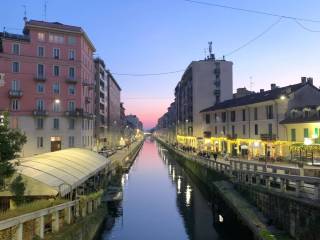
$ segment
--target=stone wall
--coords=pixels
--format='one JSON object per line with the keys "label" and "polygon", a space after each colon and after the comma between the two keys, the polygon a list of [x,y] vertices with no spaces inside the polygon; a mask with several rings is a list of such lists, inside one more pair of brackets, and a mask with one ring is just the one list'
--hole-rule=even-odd
{"label": "stone wall", "polygon": [[290,197],[281,193],[271,192],[257,186],[250,186],[237,183],[236,188],[242,195],[250,201],[269,219],[270,223],[274,225],[278,228],[290,233],[291,236],[298,240],[320,240],[320,204],[312,202],[297,199],[294,197]]}

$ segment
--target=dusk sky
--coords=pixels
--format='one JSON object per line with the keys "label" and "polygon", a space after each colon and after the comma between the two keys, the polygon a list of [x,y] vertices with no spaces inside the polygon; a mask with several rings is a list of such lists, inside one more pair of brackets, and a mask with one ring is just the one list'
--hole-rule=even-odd
{"label": "dusk sky", "polygon": [[[130,76],[116,75],[116,73],[138,74],[167,72],[185,69],[192,60],[199,60],[204,58],[204,50],[207,46],[207,41],[212,41],[216,57],[220,58],[259,35],[280,18],[201,5],[179,0],[93,0],[89,1],[47,0],[47,21],[55,21],[71,25],[81,26],[87,33],[97,49],[96,55],[104,59],[108,68],[113,72],[122,89],[122,100],[125,104],[127,114],[135,114],[139,116],[147,129],[154,126],[157,120],[165,111],[174,98],[174,88],[181,77],[182,73],[156,76]],[[234,62],[234,89],[245,86],[250,89],[250,77],[252,77],[252,90],[269,89],[272,82],[282,86],[299,82],[301,76],[313,77],[316,86],[320,86],[320,46],[320,0],[266,0],[262,1],[250,0],[203,0],[209,2],[297,17],[313,19],[319,22],[300,22],[305,28],[317,31],[308,31],[293,20],[283,19],[268,32],[260,38],[226,58]],[[1,2],[0,26],[2,31],[5,26],[8,32],[21,33],[23,25],[23,5],[27,6],[27,19],[44,20],[44,0],[6,0]]]}

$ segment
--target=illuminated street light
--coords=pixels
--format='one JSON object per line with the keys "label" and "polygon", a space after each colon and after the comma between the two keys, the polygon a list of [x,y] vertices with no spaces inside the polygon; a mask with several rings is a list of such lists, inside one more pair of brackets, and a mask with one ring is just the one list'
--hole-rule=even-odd
{"label": "illuminated street light", "polygon": [[285,100],[286,98],[286,96],[282,95],[280,96],[280,100]]}
{"label": "illuminated street light", "polygon": [[58,104],[60,103],[60,99],[55,99],[55,103]]}

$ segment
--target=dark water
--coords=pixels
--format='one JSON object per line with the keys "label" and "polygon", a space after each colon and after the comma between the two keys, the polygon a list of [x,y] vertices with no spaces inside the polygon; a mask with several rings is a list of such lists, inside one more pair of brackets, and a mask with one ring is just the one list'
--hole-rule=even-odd
{"label": "dark water", "polygon": [[228,239],[218,234],[215,229],[213,223],[213,216],[211,206],[192,179],[185,173],[183,169],[172,160],[165,150],[159,146],[151,139],[147,139],[129,173],[123,176],[123,186],[124,198],[118,209],[120,213],[111,229],[106,229],[102,235],[101,239],[105,240],[148,239],[171,239],[173,240],[196,239],[204,240],[209,239],[215,240],[220,239]]}

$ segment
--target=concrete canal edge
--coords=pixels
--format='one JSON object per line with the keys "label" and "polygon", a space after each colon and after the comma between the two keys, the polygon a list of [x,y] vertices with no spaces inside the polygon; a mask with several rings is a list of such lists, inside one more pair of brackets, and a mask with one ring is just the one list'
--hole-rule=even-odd
{"label": "concrete canal edge", "polygon": [[[100,207],[90,214],[71,225],[65,227],[58,233],[51,234],[45,238],[48,240],[94,240],[99,238],[104,229],[105,223],[109,216],[108,214],[109,212],[107,204],[103,203]],[[121,166],[124,170],[128,170],[133,163],[143,145],[144,140],[140,142],[140,143],[128,152],[125,156],[121,156],[120,163],[121,161]]]}
{"label": "concrete canal edge", "polygon": [[244,225],[249,228],[255,240],[287,240],[291,239],[288,235],[268,225],[266,220],[254,205],[253,205],[239,193],[231,182],[229,182],[228,177],[212,169],[210,169],[198,163],[188,159],[166,143],[157,138],[158,142],[165,147],[178,163],[201,181],[208,188],[212,195],[218,195],[237,217],[241,222]]}

